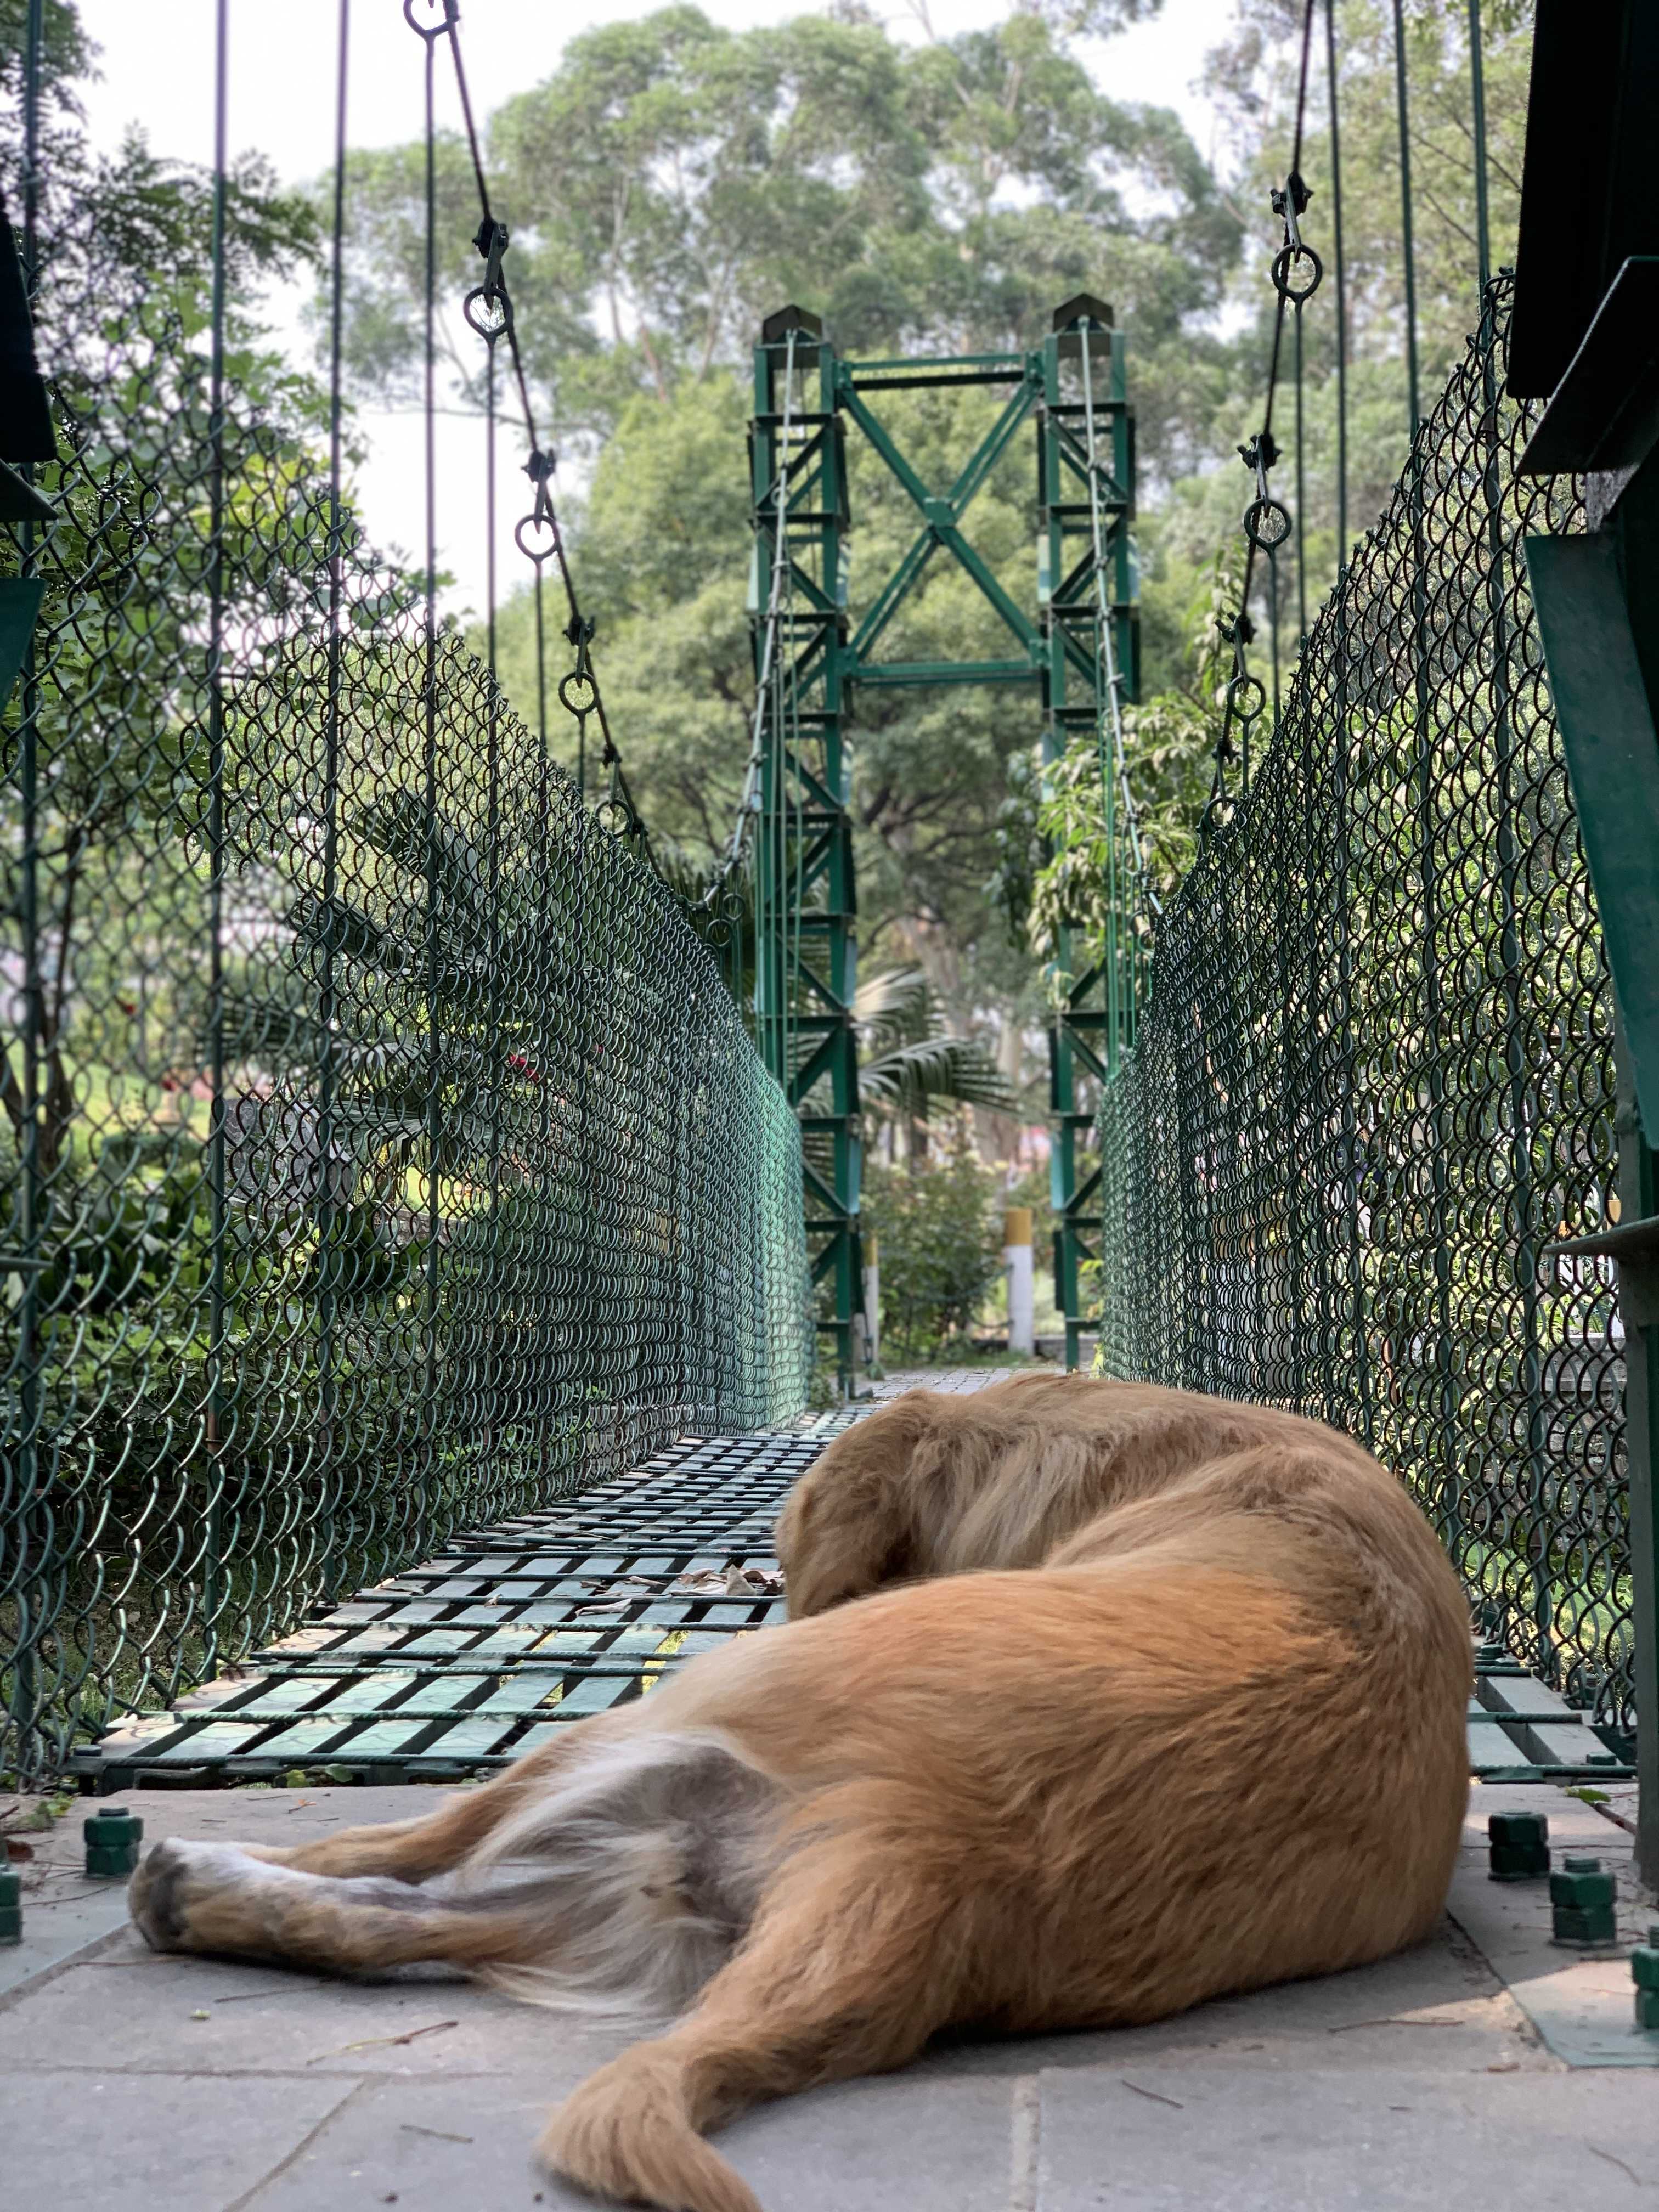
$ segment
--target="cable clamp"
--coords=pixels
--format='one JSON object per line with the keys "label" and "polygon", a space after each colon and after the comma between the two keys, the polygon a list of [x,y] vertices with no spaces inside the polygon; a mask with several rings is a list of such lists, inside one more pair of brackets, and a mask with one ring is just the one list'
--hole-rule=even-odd
{"label": "cable clamp", "polygon": [[1247,539],[1255,548],[1272,555],[1283,546],[1291,534],[1291,522],[1287,510],[1270,495],[1267,472],[1280,459],[1280,450],[1267,428],[1237,450],[1246,467],[1254,471],[1257,494],[1245,508],[1242,524]]}
{"label": "cable clamp", "polygon": [[509,242],[508,226],[488,214],[481,221],[471,242],[486,264],[483,283],[467,292],[463,301],[463,313],[468,324],[491,348],[513,329],[514,310],[502,271],[502,258]]}
{"label": "cable clamp", "polygon": [[509,242],[510,235],[507,224],[487,214],[482,219],[472,241],[477,251],[486,262],[483,288],[487,295],[493,297],[500,285],[502,258]]}
{"label": "cable clamp", "polygon": [[[1284,243],[1272,264],[1271,279],[1280,297],[1300,307],[1317,289],[1324,273],[1320,258],[1301,236],[1299,221],[1313,194],[1298,173],[1292,169],[1283,188],[1273,188],[1269,195],[1273,213],[1281,218],[1284,227]],[[1306,264],[1306,274],[1298,280],[1297,270],[1300,264]]]}

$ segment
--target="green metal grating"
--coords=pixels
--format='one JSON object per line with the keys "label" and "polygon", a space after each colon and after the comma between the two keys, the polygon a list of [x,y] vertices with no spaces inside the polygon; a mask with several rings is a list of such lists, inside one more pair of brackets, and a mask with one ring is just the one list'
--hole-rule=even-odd
{"label": "green metal grating", "polygon": [[[247,1679],[217,1683],[173,1711],[123,1728],[76,1761],[85,1787],[189,1786],[278,1778],[296,1769],[343,1781],[443,1780],[498,1769],[545,1741],[560,1726],[648,1693],[668,1669],[784,1618],[783,1597],[695,1595],[674,1589],[688,1575],[719,1575],[731,1565],[775,1571],[773,1527],[790,1486],[849,1415],[825,1416],[800,1434],[684,1440],[631,1474],[563,1507],[456,1539],[434,1559],[319,1614],[313,1624],[255,1656]],[[1472,1771],[1488,1783],[1621,1779],[1630,1770],[1562,1700],[1495,1648],[1485,1651],[1468,1729]]]}
{"label": "green metal grating", "polygon": [[791,1484],[822,1449],[836,1420],[830,1416],[805,1433],[681,1441],[624,1479],[592,1488],[577,1503],[457,1538],[427,1563],[376,1585],[253,1657],[246,1680],[216,1683],[173,1711],[131,1724],[76,1758],[77,1771],[99,1788],[262,1779],[319,1765],[339,1780],[428,1779],[496,1769],[534,1748],[556,1727],[643,1695],[665,1669],[783,1617],[782,1598],[675,1594],[684,1577],[721,1574],[732,1562],[776,1574],[772,1528]]}

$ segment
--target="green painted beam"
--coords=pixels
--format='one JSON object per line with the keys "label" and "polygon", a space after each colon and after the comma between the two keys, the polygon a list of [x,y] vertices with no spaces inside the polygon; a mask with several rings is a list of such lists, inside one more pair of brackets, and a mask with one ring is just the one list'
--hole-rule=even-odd
{"label": "green painted beam", "polygon": [[1612,536],[1528,538],[1524,547],[1544,653],[1611,972],[1620,997],[1645,1139],[1659,1146],[1659,743]]}
{"label": "green painted beam", "polygon": [[878,689],[915,688],[940,685],[982,685],[1032,682],[1041,672],[1028,659],[968,662],[861,662],[852,671],[858,684]]}

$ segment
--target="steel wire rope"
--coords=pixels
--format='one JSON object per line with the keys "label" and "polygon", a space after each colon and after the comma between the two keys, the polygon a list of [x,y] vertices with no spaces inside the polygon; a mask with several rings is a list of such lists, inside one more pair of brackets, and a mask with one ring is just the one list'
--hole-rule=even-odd
{"label": "steel wire rope", "polygon": [[1392,0],[1395,52],[1397,130],[1401,175],[1402,226],[1402,268],[1407,344],[1408,429],[1414,441],[1421,418],[1413,222],[1406,38],[1402,0]]}
{"label": "steel wire rope", "polygon": [[1480,0],[1467,0],[1471,75],[1471,115],[1474,144],[1478,268],[1482,301],[1492,276],[1486,106],[1484,81],[1483,39]]}
{"label": "steel wire rope", "polygon": [[[422,816],[427,1056],[425,1091],[427,1237],[423,1262],[423,1411],[429,1412],[436,1401],[437,1386],[440,1225],[440,1167],[442,1148],[441,1037],[439,1015],[439,922],[436,562],[437,539],[435,422],[436,373],[436,225],[435,40],[426,37],[423,41],[424,248],[422,315],[423,446],[425,552],[422,628]],[[423,1419],[417,1443],[422,1524],[428,1521],[432,1511],[433,1441]]]}
{"label": "steel wire rope", "polygon": [[[459,0],[402,0],[405,20],[431,52],[441,37],[448,42],[482,220],[473,242],[486,262],[486,279],[478,290],[489,306],[501,307],[530,456],[526,469],[535,489],[532,514],[515,527],[515,542],[540,573],[540,562],[554,556],[562,581],[568,617],[565,635],[578,653],[577,667],[559,684],[562,702],[578,721],[578,747],[585,753],[585,724],[590,712],[599,724],[605,765],[612,769],[630,835],[655,866],[648,832],[632,799],[590,656],[594,626],[579,600],[567,544],[552,497],[550,481],[557,465],[555,450],[542,447],[502,260],[508,241],[507,228],[493,212],[459,38]],[[526,541],[526,532],[536,535],[545,530],[548,542],[539,556]],[[568,695],[586,684],[592,702],[580,708]],[[418,20],[418,9],[437,7],[442,11],[435,22]]]}
{"label": "steel wire rope", "polygon": [[1347,524],[1348,443],[1346,265],[1343,225],[1340,123],[1340,76],[1334,26],[1337,0],[1326,0],[1326,49],[1332,191],[1332,226],[1335,310],[1334,331],[1337,397],[1337,569],[1339,586],[1349,564]]}
{"label": "steel wire rope", "polygon": [[227,1237],[223,947],[226,843],[224,811],[225,444],[226,204],[228,162],[228,0],[216,0],[214,64],[214,134],[210,346],[208,630],[206,648],[209,909],[208,1036],[210,1090],[208,1154],[210,1260],[206,1424],[210,1471],[203,1517],[202,1600],[206,1664],[214,1664],[219,1608],[225,1437],[224,1368],[228,1314],[224,1248]]}
{"label": "steel wire rope", "polygon": [[[486,1052],[489,1088],[488,1224],[481,1304],[486,1328],[499,1340],[499,1314],[507,1283],[501,1255],[501,1200],[505,1058],[502,1034],[501,872],[501,702],[498,667],[497,346],[504,332],[504,321],[496,319],[482,331],[485,346],[485,497],[486,664],[491,681],[488,701],[486,826],[488,854],[489,1010]],[[493,1350],[483,1382],[490,1413],[484,1424],[483,1449],[486,1464],[490,1463],[498,1395],[490,1377],[499,1372],[500,1355]]]}
{"label": "steel wire rope", "polygon": [[[46,1601],[42,1565],[50,1555],[50,1537],[42,1528],[41,1444],[45,1413],[40,1284],[46,1194],[41,1155],[41,1066],[46,1009],[40,912],[41,866],[40,682],[32,625],[21,665],[21,714],[17,738],[21,852],[16,905],[22,939],[21,1127],[18,1133],[20,1233],[18,1237],[16,1448],[0,1456],[0,1507],[5,1508],[6,1562],[0,1595],[16,1605],[16,1645],[5,1711],[11,1763],[21,1777],[34,1769],[45,1705],[39,1680]],[[40,98],[44,52],[44,0],[29,0],[23,58],[23,264],[26,295],[33,310],[40,278],[39,229]],[[45,550],[32,515],[21,525],[19,574],[32,578]],[[21,464],[26,482],[34,482],[34,463]]]}
{"label": "steel wire rope", "polygon": [[1337,519],[1336,573],[1332,599],[1336,638],[1334,659],[1336,727],[1334,814],[1341,825],[1334,896],[1341,1060],[1344,1073],[1340,1111],[1342,1183],[1347,1225],[1348,1292],[1359,1400],[1361,1434],[1368,1449],[1374,1446],[1376,1421],[1371,1385],[1369,1313],[1360,1232],[1360,1146],[1354,1093],[1358,1053],[1353,1011],[1354,988],[1347,809],[1349,799],[1348,612],[1351,565],[1348,526],[1348,437],[1346,295],[1340,149],[1340,83],[1335,29],[1336,0],[1326,0],[1326,66],[1331,170],[1337,437],[1335,495]]}
{"label": "steel wire rope", "polygon": [[[1254,635],[1249,615],[1258,550],[1268,552],[1269,562],[1289,532],[1290,519],[1268,492],[1267,477],[1277,457],[1272,433],[1287,308],[1293,295],[1291,283],[1297,261],[1310,260],[1314,274],[1299,296],[1304,301],[1317,288],[1322,270],[1317,256],[1301,241],[1297,224],[1306,201],[1300,173],[1316,0],[1305,0],[1302,30],[1297,96],[1291,165],[1283,193],[1275,189],[1273,204],[1285,223],[1285,242],[1273,262],[1273,282],[1277,296],[1261,431],[1239,451],[1256,477],[1256,496],[1245,511],[1246,562],[1237,616],[1222,625],[1224,639],[1233,647],[1233,672],[1227,685],[1211,796],[1200,827],[1212,825],[1224,799],[1224,764],[1230,757],[1234,724],[1240,724],[1241,788],[1249,791],[1250,730],[1266,702],[1259,680],[1249,673],[1245,651]],[[1260,541],[1263,525],[1273,528],[1277,541],[1270,547]],[[1277,695],[1278,625],[1273,622],[1274,691]],[[1276,607],[1276,581],[1270,592],[1270,609]],[[1254,700],[1247,712],[1241,702]]]}
{"label": "steel wire rope", "polygon": [[334,1309],[344,1260],[335,1209],[336,944],[343,655],[343,313],[350,0],[338,0],[330,296],[326,683],[324,722],[322,951],[318,1018],[318,1353],[322,1433],[318,1458],[325,1487],[319,1527],[318,1553],[325,1563],[331,1554],[338,1473],[334,1444],[338,1413]]}

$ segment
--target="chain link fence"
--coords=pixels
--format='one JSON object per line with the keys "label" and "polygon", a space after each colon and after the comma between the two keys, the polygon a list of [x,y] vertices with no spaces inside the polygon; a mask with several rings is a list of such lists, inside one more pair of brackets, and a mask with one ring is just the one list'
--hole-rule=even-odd
{"label": "chain link fence", "polygon": [[39,315],[57,396],[61,465],[40,472],[58,520],[12,533],[0,558],[47,584],[32,665],[3,720],[5,1055],[0,1085],[5,1462],[0,1501],[1,1766],[27,1778],[60,1766],[71,1744],[290,1628],[313,1603],[428,1554],[459,1526],[516,1513],[628,1466],[670,1436],[775,1424],[803,1408],[812,1362],[797,1123],[670,890],[606,832],[453,632],[429,633],[419,593],[333,502],[314,410],[296,382],[258,406],[237,397],[237,358],[216,423],[204,333],[86,240],[53,252]]}
{"label": "chain link fence", "polygon": [[1103,1098],[1103,1364],[1108,1371],[1285,1406],[1353,1431],[1413,1486],[1447,1544],[1485,1627],[1601,1723],[1632,1733],[1631,1555],[1622,1433],[1623,1350],[1611,1262],[1550,1257],[1553,1239],[1589,1232],[1615,1216],[1612,1000],[1523,567],[1522,538],[1583,527],[1576,485],[1516,476],[1530,414],[1502,396],[1510,289],[1503,277],[1489,290],[1480,331],[1418,437],[1412,467],[1309,634],[1275,738],[1247,792],[1214,809],[1198,860],[1158,925],[1151,1008],[1123,1074]]}

